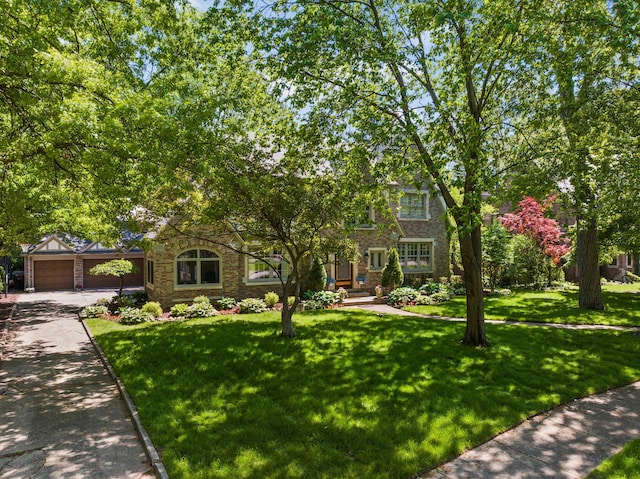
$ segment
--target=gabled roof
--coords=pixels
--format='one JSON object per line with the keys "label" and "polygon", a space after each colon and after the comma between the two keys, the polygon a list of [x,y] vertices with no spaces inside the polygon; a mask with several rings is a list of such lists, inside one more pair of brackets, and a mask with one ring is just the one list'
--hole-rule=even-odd
{"label": "gabled roof", "polygon": [[35,254],[80,254],[126,252],[138,252],[143,250],[136,246],[129,246],[133,241],[141,239],[143,235],[139,235],[129,232],[123,233],[122,241],[112,247],[106,247],[99,243],[75,237],[71,235],[63,234],[48,235],[42,238],[40,242],[30,245],[23,245],[23,253],[28,255]]}

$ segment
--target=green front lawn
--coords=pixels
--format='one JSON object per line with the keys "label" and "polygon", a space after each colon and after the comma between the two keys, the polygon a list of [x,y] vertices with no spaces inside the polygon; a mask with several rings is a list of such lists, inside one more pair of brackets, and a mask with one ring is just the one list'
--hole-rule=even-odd
{"label": "green front lawn", "polygon": [[585,479],[640,479],[640,438],[628,443],[619,453],[604,462]]}
{"label": "green front lawn", "polygon": [[[578,308],[578,291],[574,289],[562,291],[514,291],[510,296],[492,296],[485,298],[485,319],[568,324],[594,324],[624,326],[640,326],[640,284],[631,285],[604,285],[603,290],[604,311],[588,311]],[[407,310],[424,314],[462,318],[466,316],[465,297],[455,297],[451,301],[431,306],[409,306]]]}
{"label": "green front lawn", "polygon": [[382,316],[358,310],[333,310],[297,314],[295,320],[299,337],[291,341],[278,338],[279,316],[275,313],[128,326],[101,320],[87,321],[134,400],[144,424],[161,454],[172,479],[185,478],[406,478],[454,457],[535,413],[572,399],[640,379],[640,340],[627,331],[571,331],[546,328],[523,329],[504,325],[487,325],[492,348],[480,349],[458,346],[465,325],[417,317]]}

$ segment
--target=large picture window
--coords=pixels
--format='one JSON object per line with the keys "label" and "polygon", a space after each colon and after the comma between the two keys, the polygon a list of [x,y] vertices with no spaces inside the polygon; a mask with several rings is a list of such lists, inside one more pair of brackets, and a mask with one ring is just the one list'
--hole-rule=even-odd
{"label": "large picture window", "polygon": [[284,257],[281,251],[274,250],[261,258],[263,259],[249,257],[247,264],[247,280],[249,283],[272,282],[279,281],[280,278],[286,280],[291,270],[288,262]]}
{"label": "large picture window", "polygon": [[432,242],[407,242],[398,244],[398,249],[400,264],[404,272],[429,272],[432,268]]}
{"label": "large picture window", "polygon": [[425,191],[403,191],[400,201],[400,218],[405,219],[429,219],[428,208],[428,193]]}
{"label": "large picture window", "polygon": [[176,281],[178,286],[199,285],[211,286],[220,285],[220,259],[218,255],[211,251],[203,249],[193,249],[182,253],[176,257],[176,270],[177,274]]}

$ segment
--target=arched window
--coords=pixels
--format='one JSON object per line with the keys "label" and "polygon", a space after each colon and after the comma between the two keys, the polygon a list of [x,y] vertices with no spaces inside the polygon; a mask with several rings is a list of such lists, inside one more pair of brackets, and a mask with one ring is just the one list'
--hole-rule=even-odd
{"label": "arched window", "polygon": [[176,282],[178,286],[196,285],[215,286],[221,284],[220,265],[220,259],[218,255],[211,251],[203,249],[192,249],[179,254],[176,258]]}

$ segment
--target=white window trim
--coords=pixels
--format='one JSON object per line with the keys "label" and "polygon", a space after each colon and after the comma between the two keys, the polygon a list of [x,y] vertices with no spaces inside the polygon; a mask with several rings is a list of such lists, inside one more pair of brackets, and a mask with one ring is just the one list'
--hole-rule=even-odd
{"label": "white window trim", "polygon": [[413,189],[400,189],[403,195],[407,193],[412,194],[425,194],[425,206],[424,217],[406,217],[402,215],[402,209],[401,198],[400,203],[398,206],[398,219],[405,221],[430,221],[430,195],[428,190],[420,189],[421,190]]}
{"label": "white window trim", "polygon": [[[173,275],[174,287],[175,290],[185,290],[222,289],[223,269],[222,259],[218,252],[211,249],[200,247],[191,247],[180,251],[175,255],[174,262],[174,271]],[[201,270],[200,266],[201,260],[198,253],[198,258],[190,258],[196,260],[196,268],[197,282],[194,284],[179,284],[178,281],[177,276],[179,256],[184,253],[193,250],[205,250],[214,253],[218,258],[218,263],[220,283],[213,283],[201,284]]]}
{"label": "white window trim", "polygon": [[633,255],[629,254],[627,254],[626,257],[626,264],[628,268],[632,267],[633,265]]}
{"label": "white window trim", "polygon": [[[369,257],[367,263],[367,270],[373,272],[377,272],[382,271],[388,259],[388,252],[387,248],[381,247],[376,247],[372,248],[368,248],[367,252],[369,253]],[[382,265],[378,268],[372,268],[370,262],[372,255],[378,253],[383,253],[383,258]]]}
{"label": "white window trim", "polygon": [[[435,259],[435,249],[436,243],[434,238],[403,238],[399,240],[398,245],[402,244],[423,243],[431,243],[430,254],[430,265],[427,269],[422,268],[418,269],[410,269],[402,268],[404,273],[431,273],[435,271],[434,263]],[[400,261],[403,258],[399,257]]]}
{"label": "white window trim", "polygon": [[[258,260],[255,258],[253,258],[245,254],[245,267],[244,282],[247,286],[270,285],[280,285],[281,283],[279,279],[275,278],[270,278],[266,280],[258,280],[249,278],[249,263],[251,259]],[[291,271],[288,272],[291,274]]]}

